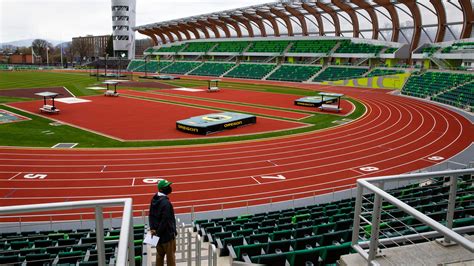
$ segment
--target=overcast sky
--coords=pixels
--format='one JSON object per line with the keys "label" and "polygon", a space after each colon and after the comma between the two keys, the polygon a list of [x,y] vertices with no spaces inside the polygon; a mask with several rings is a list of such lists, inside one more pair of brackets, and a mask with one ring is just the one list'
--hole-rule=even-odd
{"label": "overcast sky", "polygon": [[[18,40],[40,38],[52,40],[61,40],[68,41],[77,36],[110,34],[112,31],[111,0],[0,0],[0,43]],[[264,3],[272,2],[272,0],[137,0],[137,25],[140,25],[189,16]],[[136,37],[143,38],[147,36],[140,35]]]}
{"label": "overcast sky", "polygon": [[[103,35],[112,33],[111,0],[0,0],[0,43],[26,39],[41,38],[51,40],[71,41],[72,37],[91,35]],[[140,25],[207,13],[271,2],[276,0],[137,0],[137,7],[136,24]],[[450,4],[444,2],[447,13],[448,22],[462,20],[462,13]],[[433,14],[424,12],[423,17],[424,24],[437,24],[437,18]],[[401,23],[412,20],[405,13],[399,12]],[[344,20],[341,20],[341,28],[353,27]],[[384,17],[379,15],[379,22],[384,26],[387,22],[383,21]],[[430,7],[429,0],[419,0]],[[137,39],[148,37],[138,34]],[[453,29],[459,32],[461,26]]]}

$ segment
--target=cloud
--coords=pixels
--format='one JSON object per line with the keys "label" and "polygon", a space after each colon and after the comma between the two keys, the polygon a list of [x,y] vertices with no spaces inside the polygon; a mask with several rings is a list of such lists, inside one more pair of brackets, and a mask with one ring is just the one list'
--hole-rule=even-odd
{"label": "cloud", "polygon": [[[97,35],[112,34],[111,0],[0,0],[0,43],[24,39],[39,38],[70,41],[73,37],[89,35]],[[137,0],[137,26],[150,23],[196,15],[268,2],[268,0],[252,0],[226,1],[210,0],[206,1],[176,0]]]}

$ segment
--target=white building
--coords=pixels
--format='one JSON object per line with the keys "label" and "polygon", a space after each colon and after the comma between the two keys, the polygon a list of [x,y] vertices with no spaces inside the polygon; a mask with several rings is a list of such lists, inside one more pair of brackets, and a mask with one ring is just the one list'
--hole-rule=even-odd
{"label": "white building", "polygon": [[135,58],[135,32],[131,29],[135,26],[136,20],[136,0],[112,0],[112,17],[113,35],[113,39],[114,55],[109,56],[119,57],[124,53],[126,58],[131,59]]}

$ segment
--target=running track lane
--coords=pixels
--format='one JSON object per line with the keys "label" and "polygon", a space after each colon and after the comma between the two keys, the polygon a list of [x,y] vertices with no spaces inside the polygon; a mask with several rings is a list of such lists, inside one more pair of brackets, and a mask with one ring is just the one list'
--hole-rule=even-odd
{"label": "running track lane", "polygon": [[[244,206],[248,200],[250,204],[269,203],[269,197],[275,197],[272,202],[291,199],[291,194],[296,194],[296,198],[331,192],[335,187],[353,184],[357,178],[402,173],[430,166],[439,162],[427,159],[432,156],[439,156],[448,159],[469,146],[474,139],[472,124],[461,116],[444,108],[417,100],[385,94],[380,91],[299,84],[293,86],[324,91],[341,92],[360,100],[367,106],[367,113],[360,119],[349,124],[317,132],[276,139],[193,147],[178,147],[112,150],[60,150],[0,148],[0,205],[7,205],[133,196],[135,210],[147,210],[151,195],[156,191],[156,185],[144,183],[144,179],[161,175],[174,182],[174,192],[171,197],[178,213],[189,212],[191,206],[204,205],[195,207],[196,211]],[[33,173],[48,174],[45,179],[25,179],[23,175]],[[264,175],[284,175],[286,180],[263,179]],[[365,173],[360,167],[376,167],[380,170]]]}

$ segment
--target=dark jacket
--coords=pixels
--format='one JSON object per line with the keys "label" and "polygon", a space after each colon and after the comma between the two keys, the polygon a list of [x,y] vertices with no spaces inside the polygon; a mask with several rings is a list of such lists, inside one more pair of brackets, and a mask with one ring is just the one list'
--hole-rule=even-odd
{"label": "dark jacket", "polygon": [[162,244],[166,243],[175,238],[177,234],[176,227],[176,222],[173,207],[167,196],[158,196],[158,194],[155,194],[151,201],[149,213],[149,219],[150,229],[156,231],[156,235],[160,238],[159,243]]}

